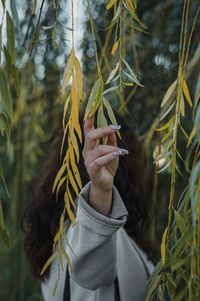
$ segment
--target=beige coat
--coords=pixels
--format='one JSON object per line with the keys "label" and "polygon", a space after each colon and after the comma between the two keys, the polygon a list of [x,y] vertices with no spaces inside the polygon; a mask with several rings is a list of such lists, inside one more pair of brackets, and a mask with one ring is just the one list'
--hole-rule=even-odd
{"label": "beige coat", "polygon": [[[113,186],[113,202],[111,214],[107,217],[94,210],[87,202],[90,186],[89,182],[82,190],[78,199],[78,206],[75,227],[67,222],[66,227],[66,236],[75,254],[74,255],[64,241],[64,246],[72,261],[73,270],[70,274],[70,281],[71,301],[114,301],[114,280],[117,274],[120,294],[120,301],[144,301],[147,291],[147,280],[154,267],[151,261],[147,261],[147,256],[127,234],[123,227],[126,221],[128,213],[120,196],[115,186]],[[49,279],[41,285],[43,295],[45,301],[62,301],[63,297],[66,267],[66,262],[64,259],[64,271],[60,271],[60,278],[55,296],[52,296],[52,291],[56,280],[58,276],[58,259],[52,263]]]}

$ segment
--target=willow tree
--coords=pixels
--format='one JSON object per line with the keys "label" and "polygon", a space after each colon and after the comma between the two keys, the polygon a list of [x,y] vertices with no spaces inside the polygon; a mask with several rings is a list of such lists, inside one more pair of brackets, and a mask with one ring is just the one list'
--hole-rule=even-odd
{"label": "willow tree", "polygon": [[[97,118],[97,127],[111,123],[117,123],[114,113],[114,109],[125,115],[131,112],[148,152],[149,161],[152,161],[151,149],[154,156],[154,168],[152,197],[154,208],[158,206],[159,185],[165,176],[170,179],[168,208],[168,212],[165,216],[167,223],[163,232],[159,257],[161,258],[151,277],[147,300],[155,300],[159,297],[163,300],[167,298],[174,300],[198,300],[199,296],[200,259],[199,254],[199,180],[200,169],[199,160],[199,140],[200,120],[198,67],[200,58],[199,43],[194,37],[197,30],[199,11],[198,1],[183,0],[175,5],[172,1],[137,4],[136,0],[85,1],[84,6],[87,14],[86,27],[86,35],[82,44],[83,52],[82,63],[78,58],[74,41],[77,33],[74,27],[74,0],[68,1],[71,5],[70,13],[72,24],[66,24],[67,20],[63,15],[65,1],[44,1],[27,3],[25,19],[20,18],[14,1],[10,1],[10,9],[6,1],[2,1],[3,15],[2,23],[6,22],[6,31],[7,41],[0,39],[2,56],[0,84],[1,90],[1,103],[0,122],[1,133],[6,133],[9,151],[7,156],[12,157],[12,138],[15,145],[15,158],[20,164],[16,167],[17,191],[18,199],[21,194],[27,195],[23,184],[24,178],[30,188],[34,176],[29,171],[36,164],[43,151],[39,143],[48,139],[51,118],[63,127],[63,139],[60,152],[62,156],[65,140],[68,146],[61,168],[58,172],[51,191],[57,194],[61,187],[65,187],[64,201],[65,206],[60,217],[60,228],[54,239],[52,254],[41,272],[41,274],[58,255],[60,259],[60,268],[62,268],[62,254],[71,265],[70,259],[63,248],[62,241],[64,237],[64,222],[67,215],[75,223],[73,211],[76,210],[72,194],[78,195],[82,185],[78,167],[80,156],[79,146],[82,141],[80,126],[79,113],[82,103],[85,109],[84,119],[95,114]],[[46,86],[48,80],[41,75],[41,60],[46,73],[50,65],[58,79],[52,97],[52,85]],[[165,57],[159,54],[162,43],[161,35],[172,35],[172,31],[175,37],[169,47],[166,41]],[[55,69],[54,62],[57,57],[63,58],[62,51],[67,46],[68,50],[65,67]],[[158,20],[165,28],[156,24],[158,14],[166,14],[167,18],[171,14],[177,20],[175,25],[169,22],[167,27],[165,18]],[[152,238],[157,241],[158,218],[155,211],[151,227]],[[4,224],[0,206],[0,228],[4,238],[8,242],[6,228]],[[150,62],[154,60],[157,72],[155,77],[147,72],[152,69]],[[167,56],[170,51],[179,57],[178,64]],[[4,184],[4,195],[7,189],[1,167],[0,174]],[[88,61],[87,54],[88,47],[92,52],[92,60]],[[156,85],[162,72],[162,88]],[[33,134],[30,126],[25,127],[26,121],[30,125],[33,118]],[[170,73],[171,84],[164,79]],[[150,48],[150,40],[155,46],[155,51]],[[17,141],[12,136],[12,131],[17,133]],[[38,153],[28,152],[36,147]],[[62,85],[58,80],[62,73]],[[45,117],[41,122],[41,110]],[[26,179],[21,176],[22,172],[26,174]],[[25,161],[23,154],[29,154]],[[196,87],[196,92],[192,86],[191,81]],[[63,117],[59,120],[61,109]],[[180,34],[179,42],[175,39]],[[99,16],[95,18],[95,10]],[[94,76],[88,76],[91,71]],[[149,114],[153,107],[154,112]]]}

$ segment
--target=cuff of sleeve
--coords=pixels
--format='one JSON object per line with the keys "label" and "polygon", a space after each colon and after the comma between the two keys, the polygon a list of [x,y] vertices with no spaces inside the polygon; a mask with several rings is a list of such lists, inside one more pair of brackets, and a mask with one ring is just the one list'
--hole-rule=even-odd
{"label": "cuff of sleeve", "polygon": [[97,233],[106,236],[112,235],[114,233],[121,227],[126,223],[128,213],[122,200],[120,195],[115,186],[113,186],[113,196],[112,209],[109,217],[103,215],[90,206],[87,201],[89,194],[91,181],[84,186],[79,195],[78,201],[78,205],[77,216],[76,220],[84,226]]}

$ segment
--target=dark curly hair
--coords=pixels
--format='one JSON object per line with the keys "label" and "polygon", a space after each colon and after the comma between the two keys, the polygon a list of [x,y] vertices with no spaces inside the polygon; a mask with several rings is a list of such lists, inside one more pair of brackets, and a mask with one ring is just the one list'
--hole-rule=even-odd
{"label": "dark curly hair", "polygon": [[[40,181],[38,181],[37,187],[30,203],[24,214],[22,224],[22,228],[25,235],[24,244],[24,248],[33,273],[38,278],[48,277],[48,270],[41,277],[40,273],[43,266],[52,253],[53,239],[58,229],[59,221],[64,205],[64,187],[62,187],[58,195],[57,202],[55,194],[52,194],[52,189],[55,177],[58,171],[61,166],[62,160],[60,160],[60,150],[63,132],[62,128],[58,128],[54,133],[51,145],[49,149],[49,154],[43,168]],[[146,158],[144,149],[142,144],[133,130],[125,123],[124,118],[117,115],[118,122],[122,127],[120,131],[122,138],[118,143],[118,145],[129,150],[129,154],[120,159],[118,169],[114,181],[114,183],[120,194],[129,213],[127,221],[124,227],[127,233],[137,242],[139,246],[149,254],[149,250],[151,249],[151,245],[147,237],[147,229],[149,224],[151,208],[151,202],[147,188],[147,183],[145,173]],[[89,178],[85,168],[83,158],[81,157],[79,169],[84,186],[89,180]],[[64,155],[67,145],[64,145]]]}

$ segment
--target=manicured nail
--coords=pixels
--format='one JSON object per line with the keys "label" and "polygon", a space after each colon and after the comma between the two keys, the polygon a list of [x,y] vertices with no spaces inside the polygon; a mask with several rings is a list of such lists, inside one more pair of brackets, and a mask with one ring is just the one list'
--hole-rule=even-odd
{"label": "manicured nail", "polygon": [[115,125],[111,124],[110,126],[109,124],[110,129],[115,130],[119,130],[121,127],[121,125]]}
{"label": "manicured nail", "polygon": [[129,153],[129,151],[125,149],[119,149],[119,150],[112,152],[112,154],[114,157],[121,156],[125,155]]}

